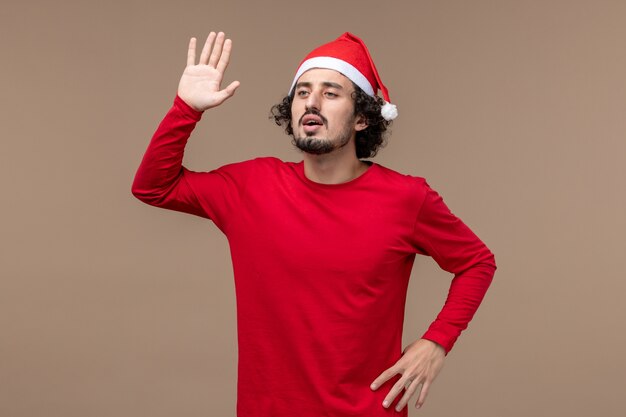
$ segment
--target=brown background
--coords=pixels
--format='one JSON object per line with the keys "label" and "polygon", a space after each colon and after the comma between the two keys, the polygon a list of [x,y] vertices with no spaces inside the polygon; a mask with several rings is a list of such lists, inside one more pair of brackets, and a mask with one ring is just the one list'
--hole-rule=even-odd
{"label": "brown background", "polygon": [[[171,104],[184,66],[188,37],[204,38],[210,30],[223,30],[234,39],[234,54],[226,79],[243,83],[235,97],[203,118],[188,146],[185,165],[199,171],[265,154],[299,161],[287,138],[267,118],[269,107],[286,93],[297,64],[310,49],[349,30],[366,40],[400,113],[388,145],[375,160],[399,171],[426,177],[451,208],[492,248],[499,266],[493,286],[473,322],[449,356],[423,410],[410,415],[437,416],[622,416],[625,381],[624,337],[624,257],[626,225],[626,1],[317,1],[313,2],[161,1],[3,1],[0,25],[2,111],[0,257],[0,416],[39,416],[235,416],[236,336],[234,288],[226,238],[207,220],[145,206],[130,195],[130,184],[152,133]],[[441,306],[451,277],[428,258],[419,257],[412,277],[406,317],[405,343],[419,337]]]}

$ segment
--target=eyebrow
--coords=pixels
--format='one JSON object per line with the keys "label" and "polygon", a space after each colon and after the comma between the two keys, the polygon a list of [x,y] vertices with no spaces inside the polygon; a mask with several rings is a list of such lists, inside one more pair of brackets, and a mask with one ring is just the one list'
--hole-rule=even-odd
{"label": "eyebrow", "polygon": [[[339,89],[343,89],[343,86],[337,83],[332,82],[328,81],[322,82],[323,87],[330,87]],[[296,88],[304,87],[309,88],[313,87],[311,82],[298,82],[295,87]]]}

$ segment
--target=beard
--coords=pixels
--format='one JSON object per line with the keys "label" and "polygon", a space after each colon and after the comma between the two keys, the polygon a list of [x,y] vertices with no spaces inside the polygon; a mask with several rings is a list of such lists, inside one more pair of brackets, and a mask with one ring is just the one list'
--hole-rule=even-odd
{"label": "beard", "polygon": [[323,138],[315,137],[314,134],[301,136],[294,132],[292,142],[295,147],[306,153],[317,155],[321,155],[330,153],[347,145],[350,141],[352,134],[351,124],[347,122],[340,133],[334,138]]}
{"label": "beard", "polygon": [[338,142],[325,138],[306,137],[294,136],[292,142],[297,148],[306,153],[317,155],[327,154],[346,145],[349,142],[350,136],[344,137]]}

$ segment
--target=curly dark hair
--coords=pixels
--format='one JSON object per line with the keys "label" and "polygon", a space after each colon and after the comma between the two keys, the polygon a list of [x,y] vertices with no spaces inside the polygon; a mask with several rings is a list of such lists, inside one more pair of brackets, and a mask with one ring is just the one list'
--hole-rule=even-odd
{"label": "curly dark hair", "polygon": [[[384,102],[379,96],[374,97],[370,96],[353,82],[354,90],[352,97],[355,103],[354,114],[365,116],[368,127],[361,131],[356,132],[355,143],[357,158],[370,158],[375,156],[380,148],[386,144],[386,131],[391,122],[383,118],[381,114],[381,108]],[[293,130],[291,124],[291,107],[294,96],[294,92],[284,97],[282,101],[271,108],[269,119],[273,119],[277,125],[283,127],[286,134],[293,137]]]}

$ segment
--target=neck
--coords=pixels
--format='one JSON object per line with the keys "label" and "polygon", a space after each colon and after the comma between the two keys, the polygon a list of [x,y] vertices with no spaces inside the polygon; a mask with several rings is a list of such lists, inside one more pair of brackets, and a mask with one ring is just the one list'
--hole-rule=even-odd
{"label": "neck", "polygon": [[306,177],[314,182],[325,184],[338,184],[350,181],[360,176],[368,169],[370,165],[358,159],[353,149],[351,153],[334,151],[328,154],[320,155],[315,155],[304,153],[304,172]]}

